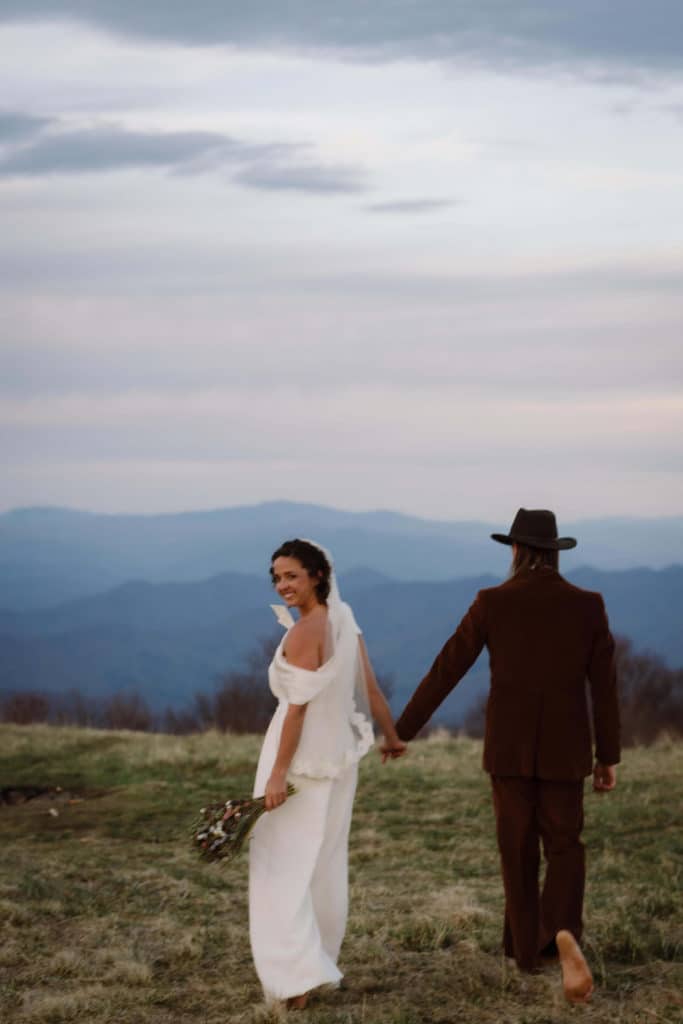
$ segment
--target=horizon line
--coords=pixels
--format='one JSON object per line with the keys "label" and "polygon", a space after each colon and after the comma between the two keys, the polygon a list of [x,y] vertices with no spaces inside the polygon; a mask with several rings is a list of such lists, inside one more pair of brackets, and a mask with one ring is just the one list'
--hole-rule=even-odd
{"label": "horizon line", "polygon": [[[302,509],[312,509],[337,513],[355,517],[370,516],[388,516],[421,522],[458,525],[483,524],[488,527],[500,525],[497,520],[473,517],[461,518],[436,518],[386,507],[364,508],[346,508],[330,504],[292,500],[285,497],[235,505],[216,505],[172,511],[142,512],[125,511],[111,512],[97,511],[77,506],[43,504],[10,506],[0,510],[0,517],[41,513],[65,513],[69,515],[108,518],[128,518],[133,519],[170,518],[265,509],[271,506],[289,506]],[[593,514],[575,518],[570,516],[564,522],[572,524],[611,521],[629,523],[683,519],[683,512],[655,515],[627,515],[620,513]]]}

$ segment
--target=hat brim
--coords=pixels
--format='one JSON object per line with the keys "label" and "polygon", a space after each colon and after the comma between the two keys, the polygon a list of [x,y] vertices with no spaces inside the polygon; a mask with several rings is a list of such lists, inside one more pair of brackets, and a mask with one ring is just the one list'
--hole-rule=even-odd
{"label": "hat brim", "polygon": [[517,543],[544,550],[565,550],[573,548],[577,546],[577,540],[571,537],[557,538],[542,538],[518,535],[507,535],[495,533],[489,536],[496,541],[511,546],[512,544]]}

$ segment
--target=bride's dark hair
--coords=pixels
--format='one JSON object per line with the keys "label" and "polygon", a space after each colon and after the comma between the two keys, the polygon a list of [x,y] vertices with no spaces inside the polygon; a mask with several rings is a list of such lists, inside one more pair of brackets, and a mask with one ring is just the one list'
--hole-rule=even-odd
{"label": "bride's dark hair", "polygon": [[312,579],[318,580],[315,586],[315,590],[319,603],[324,604],[330,592],[330,585],[331,567],[324,554],[320,549],[306,541],[299,539],[292,539],[285,542],[272,554],[270,572],[271,580],[274,584],[274,573],[272,564],[278,557],[288,557],[298,560]]}

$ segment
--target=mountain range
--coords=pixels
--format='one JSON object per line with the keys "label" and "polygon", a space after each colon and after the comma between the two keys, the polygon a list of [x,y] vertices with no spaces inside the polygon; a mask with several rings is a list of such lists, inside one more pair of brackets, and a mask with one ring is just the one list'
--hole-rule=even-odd
{"label": "mountain range", "polygon": [[[266,577],[270,553],[286,538],[297,536],[312,537],[332,550],[340,573],[360,566],[400,581],[444,581],[487,573],[500,577],[506,573],[510,552],[489,539],[490,532],[506,532],[516,509],[509,509],[510,519],[503,522],[431,521],[387,511],[355,512],[288,502],[272,502],[261,505],[163,515],[105,515],[60,508],[17,509],[0,515],[0,607],[12,611],[43,608],[81,597],[93,596],[132,580],[152,583],[201,581],[227,571]],[[587,565],[597,569],[614,570],[644,567],[658,569],[683,562],[683,516],[658,519],[613,518],[560,523],[560,533],[578,537],[580,546],[563,554],[562,567],[569,572]]]}
{"label": "mountain range", "polygon": [[[119,690],[140,692],[155,709],[188,705],[197,691],[210,691],[221,674],[240,667],[259,640],[280,633],[268,604],[277,601],[266,578],[228,571],[199,582],[173,583],[127,582],[95,595],[61,603],[50,608],[0,612],[0,691],[40,690],[54,693],[76,688],[91,696],[103,696]],[[500,582],[500,576],[486,575],[441,581],[404,581],[387,578],[374,569],[359,568],[340,575],[340,587],[362,626],[377,670],[394,678],[394,707],[400,708],[480,588]],[[683,666],[683,565],[660,570],[644,569],[612,571],[581,568],[565,573],[574,584],[604,593],[614,632],[630,637],[636,648],[657,652],[671,667]],[[442,716],[457,720],[486,688],[487,666],[485,653],[442,708]]]}

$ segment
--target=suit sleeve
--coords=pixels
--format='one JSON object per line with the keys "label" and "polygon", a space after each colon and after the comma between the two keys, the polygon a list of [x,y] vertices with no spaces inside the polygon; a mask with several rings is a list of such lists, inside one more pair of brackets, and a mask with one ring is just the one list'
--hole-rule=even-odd
{"label": "suit sleeve", "polygon": [[596,627],[588,670],[588,677],[591,695],[597,760],[604,764],[610,765],[617,764],[620,760],[620,723],[615,656],[615,644],[609,628],[608,620],[603,600],[599,594],[597,598]]}
{"label": "suit sleeve", "polygon": [[476,660],[486,641],[486,634],[483,596],[481,591],[455,631],[437,656],[431,668],[419,685],[397,722],[396,727],[399,737],[406,741],[411,740],[420,731],[443,701]]}

